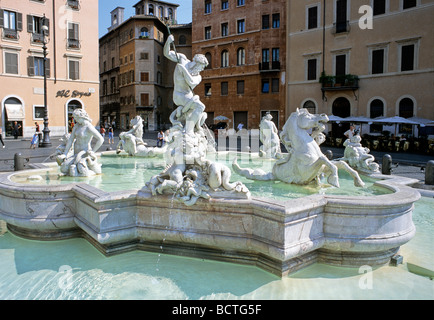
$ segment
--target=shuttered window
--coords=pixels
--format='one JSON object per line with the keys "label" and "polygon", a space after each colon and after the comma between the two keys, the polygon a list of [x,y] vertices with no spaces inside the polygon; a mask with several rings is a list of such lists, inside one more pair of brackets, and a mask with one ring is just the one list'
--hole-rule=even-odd
{"label": "shuttered window", "polygon": [[4,56],[5,58],[5,73],[12,74],[18,74],[18,55],[17,53],[5,52]]}

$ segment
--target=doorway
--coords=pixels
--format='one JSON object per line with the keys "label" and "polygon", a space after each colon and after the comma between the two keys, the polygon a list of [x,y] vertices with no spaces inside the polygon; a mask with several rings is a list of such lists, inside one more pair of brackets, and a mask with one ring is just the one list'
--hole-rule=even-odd
{"label": "doorway", "polygon": [[[346,118],[350,116],[351,114],[351,107],[350,103],[348,99],[344,97],[339,97],[333,102],[332,109],[332,114],[336,116],[338,116],[342,118]],[[332,133],[335,138],[341,138],[343,137],[345,132],[349,129],[350,125],[350,123],[333,123],[332,126]]]}
{"label": "doorway", "polygon": [[233,122],[234,129],[238,130],[237,129],[238,126],[241,122],[243,125],[243,129],[248,129],[248,112],[246,111],[235,111],[234,114],[234,124]]}

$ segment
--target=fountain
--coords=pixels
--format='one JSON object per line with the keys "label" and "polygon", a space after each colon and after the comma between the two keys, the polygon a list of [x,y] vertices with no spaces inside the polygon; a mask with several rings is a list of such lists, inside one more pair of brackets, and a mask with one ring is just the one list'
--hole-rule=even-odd
{"label": "fountain", "polygon": [[[32,239],[54,240],[81,237],[86,239],[105,255],[110,255],[135,250],[196,257],[257,266],[280,277],[317,262],[343,266],[379,265],[387,263],[400,247],[414,237],[415,229],[412,219],[413,204],[420,198],[419,192],[405,185],[415,181],[372,173],[374,185],[385,190],[381,195],[338,195],[317,191],[322,188],[339,189],[338,167],[347,172],[359,188],[365,185],[358,173],[344,161],[329,161],[319,150],[326,116],[310,114],[304,110],[298,110],[291,115],[285,125],[281,138],[288,151],[275,159],[258,157],[272,166],[271,173],[258,169],[242,168],[234,161],[232,172],[228,163],[216,160],[220,155],[211,153],[203,124],[206,118],[205,107],[193,90],[201,81],[200,71],[208,64],[203,55],[196,55],[192,61],[170,49],[174,37],[170,36],[164,48],[165,56],[177,63],[174,75],[175,84],[173,100],[178,106],[170,116],[172,124],[167,145],[164,150],[151,150],[140,141],[140,119],[134,119],[133,128],[122,136],[122,149],[131,157],[147,162],[164,158],[165,165],[152,175],[140,188],[106,191],[90,183],[105,179],[106,172],[92,169],[96,159],[94,155],[100,140],[92,131],[86,131],[86,145],[74,133],[68,140],[59,161],[61,172],[73,173],[73,177],[59,177],[69,183],[54,183],[50,177],[60,168],[50,165],[34,170],[0,175],[0,219],[5,220],[10,231],[17,235]],[[269,188],[295,184],[297,188],[316,189],[313,194],[292,198],[271,199],[263,196],[263,192],[251,192],[242,176],[258,179]],[[97,142],[93,150],[89,148],[89,137],[97,137]],[[84,168],[96,173],[90,177],[81,177]],[[63,163],[74,163],[78,169],[63,169]],[[39,175],[42,179],[19,180],[15,178]],[[122,154],[111,154],[107,157],[124,159]],[[74,142],[74,152],[70,160],[69,150]],[[312,136],[306,133],[307,128],[314,129]],[[323,174],[327,176],[327,183],[321,182]],[[106,157],[102,152],[100,160]]]}

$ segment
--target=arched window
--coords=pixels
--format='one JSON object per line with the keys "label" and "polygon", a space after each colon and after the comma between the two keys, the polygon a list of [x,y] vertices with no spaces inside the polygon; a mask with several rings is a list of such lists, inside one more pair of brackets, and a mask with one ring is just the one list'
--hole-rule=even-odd
{"label": "arched window", "polygon": [[243,48],[239,48],[237,51],[237,64],[238,66],[245,65],[245,49]]}
{"label": "arched window", "polygon": [[164,16],[164,10],[162,6],[159,6],[158,9],[158,16],[159,18],[163,18]]}
{"label": "arched window", "polygon": [[143,37],[147,37],[149,36],[149,32],[148,28],[144,27],[142,28],[141,28],[140,32],[140,36]]}
{"label": "arched window", "polygon": [[154,15],[154,6],[151,4],[149,4],[148,9],[148,15]]}
{"label": "arched window", "polygon": [[205,52],[205,56],[208,61],[208,66],[204,69],[211,69],[212,67],[212,57],[211,53],[207,52],[206,54]]}
{"label": "arched window", "polygon": [[168,18],[169,20],[173,20],[174,16],[173,18],[173,9],[172,8],[168,8]]}
{"label": "arched window", "polygon": [[221,56],[221,67],[224,68],[229,66],[229,54],[227,50],[223,50]]}
{"label": "arched window", "polygon": [[185,45],[187,43],[186,36],[184,35],[180,35],[178,41],[179,45]]}
{"label": "arched window", "polygon": [[399,103],[399,116],[404,118],[408,118],[413,117],[414,109],[414,103],[412,99],[408,98],[403,98]]}
{"label": "arched window", "polygon": [[306,101],[303,105],[303,108],[307,109],[310,114],[316,114],[316,107],[314,102],[310,100]]}
{"label": "arched window", "polygon": [[[382,116],[384,116],[384,105],[383,101],[379,99],[376,99],[371,102],[370,107],[370,118],[373,119]],[[383,130],[383,125],[379,124],[374,124],[370,125],[370,132],[380,132],[380,134]]]}
{"label": "arched window", "polygon": [[[404,118],[408,118],[413,117],[414,113],[414,103],[412,99],[408,98],[403,98],[399,103],[399,116]],[[399,125],[399,133],[410,134],[412,133],[413,127],[414,126],[406,124],[403,124]]]}

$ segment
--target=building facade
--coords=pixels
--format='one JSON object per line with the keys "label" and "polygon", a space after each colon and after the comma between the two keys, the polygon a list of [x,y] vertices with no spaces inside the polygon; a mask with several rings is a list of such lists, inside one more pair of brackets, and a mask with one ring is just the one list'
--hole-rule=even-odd
{"label": "building facade", "polygon": [[[75,108],[84,108],[97,126],[99,119],[99,97],[98,58],[96,53],[98,49],[98,19],[94,19],[98,14],[98,1],[60,0],[1,0],[0,5],[0,80],[2,84],[0,88],[0,124],[6,137],[11,135],[14,121],[21,125],[20,136],[31,137],[35,131],[35,121],[43,128],[44,108],[44,73],[47,78],[46,93],[50,136],[60,136],[69,131],[72,113]],[[43,44],[45,38],[47,51],[46,69],[43,68]],[[44,25],[48,28],[46,37],[42,34]]]}
{"label": "building facade", "polygon": [[179,5],[161,1],[140,1],[135,6],[135,15],[124,21],[122,20],[124,8],[118,7],[112,11],[112,23],[107,34],[99,39],[100,51],[101,115],[102,123],[110,123],[114,120],[117,128],[128,129],[130,120],[139,115],[144,119],[145,129],[152,130],[162,129],[170,126],[169,117],[174,108],[172,96],[173,92],[173,74],[174,64],[164,57],[163,50],[168,33],[168,24],[175,37],[175,41],[178,51],[185,54],[191,58],[191,25],[176,25],[176,12]]}
{"label": "building facade", "polygon": [[[400,116],[406,118],[414,117],[434,119],[434,101],[433,97],[434,71],[434,19],[434,1],[430,0],[309,0],[305,1],[290,1],[287,9],[288,21],[288,63],[290,67],[287,74],[287,113],[305,107],[316,113],[324,113],[341,117],[360,116],[371,118]],[[377,134],[386,128],[381,125],[364,125],[362,133]],[[349,124],[333,125],[334,134],[340,135],[346,130]],[[413,126],[399,126],[397,134],[412,134]]]}
{"label": "building facade", "polygon": [[199,94],[208,114],[208,125],[214,123],[213,119],[218,116],[224,116],[228,118],[228,127],[236,129],[241,122],[246,129],[259,128],[260,121],[266,112],[270,112],[277,126],[281,129],[286,119],[285,107],[286,99],[285,81],[286,77],[286,0],[193,0],[193,54],[202,53],[208,58],[209,66],[202,73],[203,80],[201,85],[195,89],[195,93]]}

